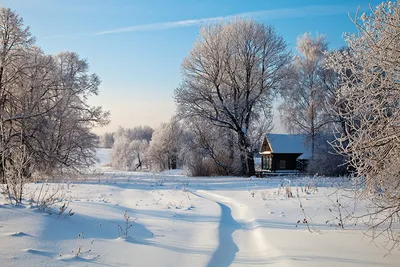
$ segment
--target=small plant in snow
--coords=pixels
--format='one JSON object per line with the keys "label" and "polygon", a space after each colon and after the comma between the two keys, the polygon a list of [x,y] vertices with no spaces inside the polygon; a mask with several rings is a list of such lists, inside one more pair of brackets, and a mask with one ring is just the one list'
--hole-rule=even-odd
{"label": "small plant in snow", "polygon": [[336,196],[335,200],[328,196],[327,197],[332,203],[333,204],[328,207],[329,212],[334,216],[331,220],[327,220],[325,224],[329,224],[329,222],[332,226],[334,225],[343,229],[345,228],[345,225],[348,219],[352,216],[347,210],[345,206],[340,199],[336,192]]}
{"label": "small plant in snow", "polygon": [[131,218],[129,211],[125,211],[124,214],[124,222],[121,226],[121,224],[117,224],[119,236],[122,237],[128,237],[129,231],[129,230],[133,225],[133,223],[136,219],[132,221]]}
{"label": "small plant in snow", "polygon": [[286,186],[285,189],[285,197],[288,198],[293,198],[293,194],[290,186]]}
{"label": "small plant in snow", "polygon": [[304,217],[303,216],[303,220],[298,220],[296,226],[296,228],[299,223],[301,223],[306,224],[309,232],[313,232],[312,231],[310,227],[310,220],[306,214],[305,210],[300,198],[299,194],[297,192],[297,197],[299,202],[299,206],[302,212]]}
{"label": "small plant in snow", "polygon": [[[79,233],[78,235],[76,249],[72,250],[73,255],[76,257],[80,257],[84,255],[89,254],[93,251],[90,249],[85,248],[84,243],[85,238],[83,232]],[[90,244],[93,244],[94,242],[94,240],[90,241]],[[98,255],[94,258],[96,258],[100,257],[100,255]],[[62,256],[61,254],[60,256]]]}
{"label": "small plant in snow", "polygon": [[166,207],[168,209],[182,209],[184,206],[183,202],[185,201],[180,201],[179,203],[177,202],[169,202]]}
{"label": "small plant in snow", "polygon": [[100,202],[109,203],[109,197],[108,195],[103,193],[104,194],[100,194],[99,199]]}
{"label": "small plant in snow", "polygon": [[[70,201],[68,199],[68,202],[64,203],[59,209],[58,215],[57,218],[58,218],[68,209]],[[64,218],[66,218],[68,216],[73,216],[74,214],[74,213],[71,208],[65,215]]]}
{"label": "small plant in snow", "polygon": [[41,183],[40,187],[35,189],[31,194],[29,199],[29,203],[31,206],[35,206],[40,209],[50,214],[52,213],[52,208],[54,205],[56,203],[64,201],[66,197],[65,189],[63,185],[57,184],[56,185],[47,183],[43,182],[45,183]]}

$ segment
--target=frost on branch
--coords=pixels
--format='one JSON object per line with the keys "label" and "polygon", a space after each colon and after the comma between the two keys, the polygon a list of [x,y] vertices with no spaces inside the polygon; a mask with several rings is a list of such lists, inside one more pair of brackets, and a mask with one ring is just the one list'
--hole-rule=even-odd
{"label": "frost on branch", "polygon": [[349,165],[354,171],[355,176],[359,178],[358,182],[362,191],[361,197],[368,197],[372,202],[368,215],[373,237],[384,235],[394,242],[389,244],[398,244],[400,240],[399,234],[391,230],[399,226],[400,213],[400,73],[400,9],[398,1],[382,3],[369,14],[363,14],[360,19],[356,17],[354,21],[359,31],[358,35],[345,35],[349,50],[333,53],[328,59],[327,65],[340,74],[340,87],[335,96],[335,102],[332,107],[335,113],[343,118],[345,122],[345,132],[338,135],[334,144],[338,152],[347,155]]}

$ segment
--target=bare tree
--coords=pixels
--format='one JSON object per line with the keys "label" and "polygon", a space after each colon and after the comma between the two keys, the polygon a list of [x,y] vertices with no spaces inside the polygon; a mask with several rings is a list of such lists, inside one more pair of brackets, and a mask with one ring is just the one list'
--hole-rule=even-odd
{"label": "bare tree", "polygon": [[56,56],[47,56],[37,47],[33,45],[34,39],[30,37],[29,29],[24,27],[22,19],[9,9],[0,8],[0,135],[0,175],[11,193],[10,198],[20,203],[24,183],[29,180],[34,173],[46,174],[51,175],[68,171],[77,171],[95,162],[95,151],[96,137],[91,131],[91,127],[108,123],[108,113],[102,111],[101,107],[92,107],[87,104],[87,99],[90,95],[97,94],[99,82],[99,78],[93,74],[88,74],[88,64],[74,53],[62,53]]}
{"label": "bare tree", "polygon": [[253,154],[248,136],[248,131],[255,115],[264,103],[269,103],[273,91],[278,88],[284,76],[281,71],[288,62],[289,58],[285,43],[272,27],[263,24],[240,19],[225,23],[221,22],[211,25],[203,26],[200,30],[200,35],[192,50],[182,63],[183,80],[180,86],[175,91],[175,100],[178,106],[178,114],[182,117],[198,117],[207,119],[216,126],[226,128],[235,133],[240,151],[241,175],[250,176],[255,174]]}
{"label": "bare tree", "polygon": [[240,174],[240,170],[237,170],[236,165],[237,161],[238,149],[235,135],[233,135],[231,130],[213,125],[209,120],[201,118],[196,118],[195,120],[187,119],[184,120],[184,130],[180,152],[181,156],[184,160],[184,165],[192,176],[228,175],[235,175]]}
{"label": "bare tree", "polygon": [[0,149],[1,157],[0,170],[3,183],[6,183],[4,171],[5,161],[7,152],[6,149],[8,136],[9,134],[4,124],[8,117],[6,111],[9,106],[10,85],[18,75],[19,69],[12,67],[13,62],[24,56],[23,55],[22,51],[34,43],[34,38],[32,38],[28,27],[24,27],[22,18],[7,8],[0,8],[0,86]]}
{"label": "bare tree", "polygon": [[369,213],[370,219],[369,224],[373,230],[373,236],[384,234],[396,244],[400,242],[400,235],[392,230],[398,223],[400,219],[400,200],[399,196],[400,188],[400,78],[399,74],[400,66],[400,37],[399,33],[400,17],[400,10],[399,2],[384,2],[375,9],[371,9],[371,15],[363,14],[359,19],[357,15],[354,21],[359,31],[358,35],[353,34],[345,36],[350,51],[336,52],[330,55],[328,65],[340,74],[340,87],[337,92],[335,104],[332,108],[337,114],[345,119],[346,127],[346,132],[338,135],[335,146],[338,151],[348,156],[348,164],[353,168],[362,190],[360,197],[367,197],[373,204]]}
{"label": "bare tree", "polygon": [[330,81],[334,80],[334,74],[332,71],[325,69],[325,55],[324,53],[327,49],[327,43],[324,36],[319,35],[314,38],[308,32],[298,37],[297,44],[298,55],[294,56],[293,63],[287,68],[287,77],[280,93],[284,101],[279,108],[286,130],[293,133],[302,133],[308,136],[311,147],[311,159],[314,159],[317,141],[317,137],[332,119],[327,115],[325,107],[325,102],[330,93],[333,89],[334,83]]}

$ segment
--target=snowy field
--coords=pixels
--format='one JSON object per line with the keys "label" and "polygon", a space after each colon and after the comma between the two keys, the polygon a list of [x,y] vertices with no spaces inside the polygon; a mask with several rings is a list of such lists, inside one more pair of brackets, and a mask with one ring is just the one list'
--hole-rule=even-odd
{"label": "snowy field", "polygon": [[[99,174],[62,185],[63,201],[56,204],[51,214],[30,206],[28,200],[30,195],[41,188],[42,184],[28,184],[25,193],[26,205],[17,207],[6,204],[5,196],[0,196],[0,266],[191,266],[212,266],[216,267],[239,266],[400,266],[400,253],[393,251],[389,256],[383,246],[384,240],[372,241],[365,233],[365,227],[360,223],[344,218],[344,230],[339,227],[337,198],[341,205],[343,218],[347,212],[359,213],[363,211],[362,203],[355,208],[349,191],[337,191],[336,187],[348,184],[345,179],[308,178],[296,179],[247,179],[234,177],[194,178],[184,176],[181,171],[164,172],[159,174],[118,172],[104,166],[108,160],[108,150],[100,150]],[[125,212],[130,215],[129,221],[132,225],[127,234],[124,219]],[[69,200],[68,208],[63,214],[58,215],[60,207]],[[304,208],[311,233],[308,229],[300,203]],[[288,199],[286,188],[290,189],[294,197]],[[59,188],[60,185],[44,185],[44,188]]]}

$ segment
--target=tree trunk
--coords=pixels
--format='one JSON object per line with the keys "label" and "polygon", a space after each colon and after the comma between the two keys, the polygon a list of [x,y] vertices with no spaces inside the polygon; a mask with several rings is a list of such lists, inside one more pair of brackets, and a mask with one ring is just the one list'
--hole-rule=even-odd
{"label": "tree trunk", "polygon": [[171,169],[177,169],[177,158],[175,152],[171,157]]}
{"label": "tree trunk", "polygon": [[141,171],[142,169],[142,164],[139,153],[137,156],[138,160],[138,165],[137,163],[136,169],[139,169],[139,167]]}
{"label": "tree trunk", "polygon": [[254,157],[254,153],[250,151],[247,154],[247,160],[248,170],[248,174],[249,178],[251,176],[255,176],[255,172]]}
{"label": "tree trunk", "polygon": [[253,154],[249,149],[249,145],[243,132],[238,133],[238,141],[240,153],[241,167],[241,171],[240,175],[249,177],[255,175],[254,159],[254,155]]}
{"label": "tree trunk", "polygon": [[242,151],[244,150],[241,148],[240,149],[240,159],[241,163],[240,168],[241,166],[240,171],[240,176],[247,176],[247,168],[246,155],[246,151]]}

